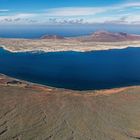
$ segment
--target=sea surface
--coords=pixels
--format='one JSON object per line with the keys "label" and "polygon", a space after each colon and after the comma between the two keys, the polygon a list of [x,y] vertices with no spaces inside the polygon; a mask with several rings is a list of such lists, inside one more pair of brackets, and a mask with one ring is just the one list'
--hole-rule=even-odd
{"label": "sea surface", "polygon": [[20,79],[25,80],[36,83],[54,87],[70,89],[79,90],[90,90],[114,88],[119,87],[135,85],[140,85],[140,48],[129,47],[125,49],[119,49],[100,51],[87,52],[83,53],[79,52],[61,52],[45,53],[41,52],[33,53],[30,52],[26,53],[12,53],[5,50],[1,48],[0,51],[0,73],[1,73]]}
{"label": "sea surface", "polygon": [[24,25],[25,26],[20,25],[14,26],[10,26],[6,25],[0,26],[0,37],[7,38],[30,38],[34,39],[39,38],[45,35],[58,35],[66,37],[71,37],[87,35],[94,33],[96,31],[100,31],[104,30],[112,32],[124,32],[132,34],[139,34],[140,36],[140,25],[116,25],[100,24],[94,25],[59,25],[61,26],[56,25],[40,26],[34,25],[30,26]]}

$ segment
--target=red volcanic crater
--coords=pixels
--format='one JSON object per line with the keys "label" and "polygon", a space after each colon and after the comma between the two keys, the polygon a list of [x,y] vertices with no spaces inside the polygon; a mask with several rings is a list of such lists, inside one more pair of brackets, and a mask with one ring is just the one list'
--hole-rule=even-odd
{"label": "red volcanic crater", "polygon": [[113,33],[115,32],[102,31],[98,31],[88,36],[79,38],[81,41],[89,41],[104,42],[111,42],[126,41],[135,41],[140,40],[140,35],[130,34],[123,32]]}

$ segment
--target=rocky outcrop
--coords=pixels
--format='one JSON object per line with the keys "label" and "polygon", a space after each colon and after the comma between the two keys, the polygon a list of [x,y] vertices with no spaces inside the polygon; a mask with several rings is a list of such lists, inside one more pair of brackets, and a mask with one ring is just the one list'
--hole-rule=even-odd
{"label": "rocky outcrop", "polygon": [[40,38],[42,39],[66,39],[62,36],[54,35],[45,35]]}
{"label": "rocky outcrop", "polygon": [[130,46],[135,47],[140,47],[140,35],[134,35],[121,32],[122,33],[114,33],[103,31],[99,31],[101,32],[96,32],[93,34],[87,36],[77,37],[69,38],[71,37],[66,37],[66,38],[59,36],[47,35],[42,37],[42,39],[20,39],[16,38],[11,39],[7,38],[0,38],[0,47],[11,52],[39,52],[37,51],[52,52],[71,51],[76,51],[83,52],[99,50],[117,49],[121,49],[126,48]]}
{"label": "rocky outcrop", "polygon": [[130,34],[128,34],[124,32],[120,32],[116,33],[105,31],[100,31],[96,32],[88,36],[80,38],[81,41],[88,41],[103,42],[112,42],[127,41],[135,41],[140,40],[140,35]]}

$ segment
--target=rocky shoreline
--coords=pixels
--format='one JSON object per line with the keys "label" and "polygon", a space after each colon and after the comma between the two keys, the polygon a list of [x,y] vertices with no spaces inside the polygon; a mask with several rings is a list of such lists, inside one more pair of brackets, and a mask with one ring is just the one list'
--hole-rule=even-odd
{"label": "rocky shoreline", "polygon": [[85,90],[82,91],[74,90],[59,88],[52,87],[44,85],[33,83],[26,81],[10,77],[6,75],[2,74],[0,74],[0,85],[3,86],[10,86],[17,87],[26,88],[37,89],[49,91],[69,91],[74,93],[85,94],[94,94],[94,96],[101,95],[106,95],[118,93],[123,91],[135,88],[139,88],[140,86],[129,86],[117,88],[108,89],[96,90],[89,90],[85,91],[87,90],[83,91]]}

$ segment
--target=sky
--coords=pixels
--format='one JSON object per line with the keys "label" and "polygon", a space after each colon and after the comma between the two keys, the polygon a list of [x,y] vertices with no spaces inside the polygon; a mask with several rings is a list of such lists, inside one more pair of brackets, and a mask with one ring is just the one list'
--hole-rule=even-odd
{"label": "sky", "polygon": [[0,25],[54,25],[61,25],[82,24],[121,24],[140,25],[140,0],[0,0]]}

